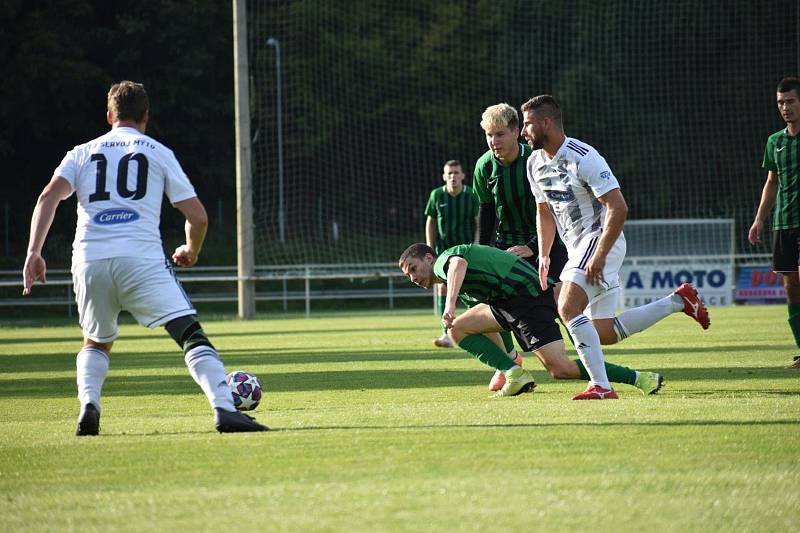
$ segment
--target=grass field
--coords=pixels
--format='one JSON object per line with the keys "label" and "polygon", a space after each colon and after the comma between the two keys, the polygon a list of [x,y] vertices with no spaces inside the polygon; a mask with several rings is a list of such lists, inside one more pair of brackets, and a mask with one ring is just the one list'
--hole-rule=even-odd
{"label": "grass field", "polygon": [[644,397],[633,387],[619,386],[621,401],[572,402],[569,396],[585,387],[583,382],[551,380],[536,361],[528,361],[540,385],[534,394],[490,401],[486,387],[491,371],[458,349],[440,350],[430,346],[438,324],[429,311],[335,315],[309,319],[278,317],[249,322],[205,320],[205,329],[222,353],[228,370],[241,368],[259,375],[265,385],[266,399],[255,415],[275,430],[265,434],[217,435],[207,402],[186,371],[181,354],[164,332],[126,324],[116,345],[104,391],[100,438],[74,438],[76,413],[74,356],[80,333],[75,323],[43,326],[7,323],[0,327],[0,531],[43,530],[467,531],[584,530],[609,531],[797,531],[800,514],[800,371],[783,369],[795,351],[785,320],[785,306],[712,308],[712,328],[705,333],[684,315],[675,315],[606,352],[610,361],[642,369],[661,369],[668,383],[659,395]]}

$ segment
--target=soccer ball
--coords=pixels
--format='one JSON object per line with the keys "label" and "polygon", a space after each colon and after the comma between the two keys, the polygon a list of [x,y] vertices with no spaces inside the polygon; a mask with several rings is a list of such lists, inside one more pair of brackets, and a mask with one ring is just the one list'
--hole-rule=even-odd
{"label": "soccer ball", "polygon": [[231,391],[234,403],[237,410],[244,411],[254,410],[259,404],[262,397],[262,387],[257,377],[245,371],[237,370],[227,374],[226,379]]}

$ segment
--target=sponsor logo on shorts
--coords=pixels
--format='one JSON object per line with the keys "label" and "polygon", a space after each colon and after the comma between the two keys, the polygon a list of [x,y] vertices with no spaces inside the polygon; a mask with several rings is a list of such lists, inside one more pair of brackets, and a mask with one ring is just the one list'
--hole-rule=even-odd
{"label": "sponsor logo on shorts", "polygon": [[98,213],[93,217],[93,221],[98,224],[105,225],[111,225],[122,224],[132,222],[140,218],[139,213],[131,209],[119,208],[114,208],[102,211]]}

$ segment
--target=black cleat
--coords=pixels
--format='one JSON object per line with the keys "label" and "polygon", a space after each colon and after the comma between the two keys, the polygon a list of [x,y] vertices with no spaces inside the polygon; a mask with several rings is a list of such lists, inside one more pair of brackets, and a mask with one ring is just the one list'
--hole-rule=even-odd
{"label": "black cleat", "polygon": [[257,432],[268,431],[269,428],[259,423],[253,418],[238,411],[230,412],[219,408],[215,408],[215,426],[218,432],[223,433],[248,432]]}
{"label": "black cleat", "polygon": [[97,436],[99,433],[99,422],[100,414],[94,404],[89,403],[83,408],[79,418],[75,435],[78,436]]}

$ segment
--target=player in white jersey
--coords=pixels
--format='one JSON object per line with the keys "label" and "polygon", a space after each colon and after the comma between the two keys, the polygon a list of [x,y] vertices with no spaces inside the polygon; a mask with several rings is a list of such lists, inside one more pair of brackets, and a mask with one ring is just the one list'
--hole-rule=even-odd
{"label": "player in white jersey", "polygon": [[58,204],[75,192],[78,202],[78,222],[73,246],[72,273],[84,343],[76,358],[78,395],[81,405],[76,436],[99,435],[101,389],[109,368],[109,353],[118,334],[117,318],[122,309],[128,310],[142,325],[152,328],[162,325],[184,351],[184,358],[192,376],[206,395],[214,411],[216,429],[221,432],[265,431],[269,429],[235,409],[222,361],[197,320],[196,313],[164,255],[159,229],[162,197],[166,194],[171,203],[185,216],[186,243],[175,250],[172,259],[179,266],[192,267],[196,262],[204,240],[208,222],[205,209],[172,152],[144,133],[149,117],[149,102],[144,86],[124,80],[110,88],[107,100],[107,120],[112,129],[104,135],[69,151],[40,195],[33,213],[28,251],[23,271],[23,295],[29,295],[34,281],[45,281],[47,267],[41,252]]}
{"label": "player in white jersey", "polygon": [[670,314],[681,310],[696,320],[706,330],[709,325],[708,313],[693,285],[683,284],[673,293],[650,304],[629,310],[615,317],[619,293],[619,271],[626,253],[625,237],[622,231],[627,215],[627,206],[616,178],[605,160],[593,147],[564,135],[560,106],[552,95],[539,95],[522,105],[524,121],[523,135],[534,150],[527,161],[527,176],[537,203],[537,221],[540,280],[547,280],[550,249],[557,230],[566,245],[569,258],[561,274],[563,285],[558,301],[558,310],[574,341],[580,358],[587,370],[590,382],[588,388],[572,399],[617,399],[607,378],[601,344],[613,344],[652,325]]}

